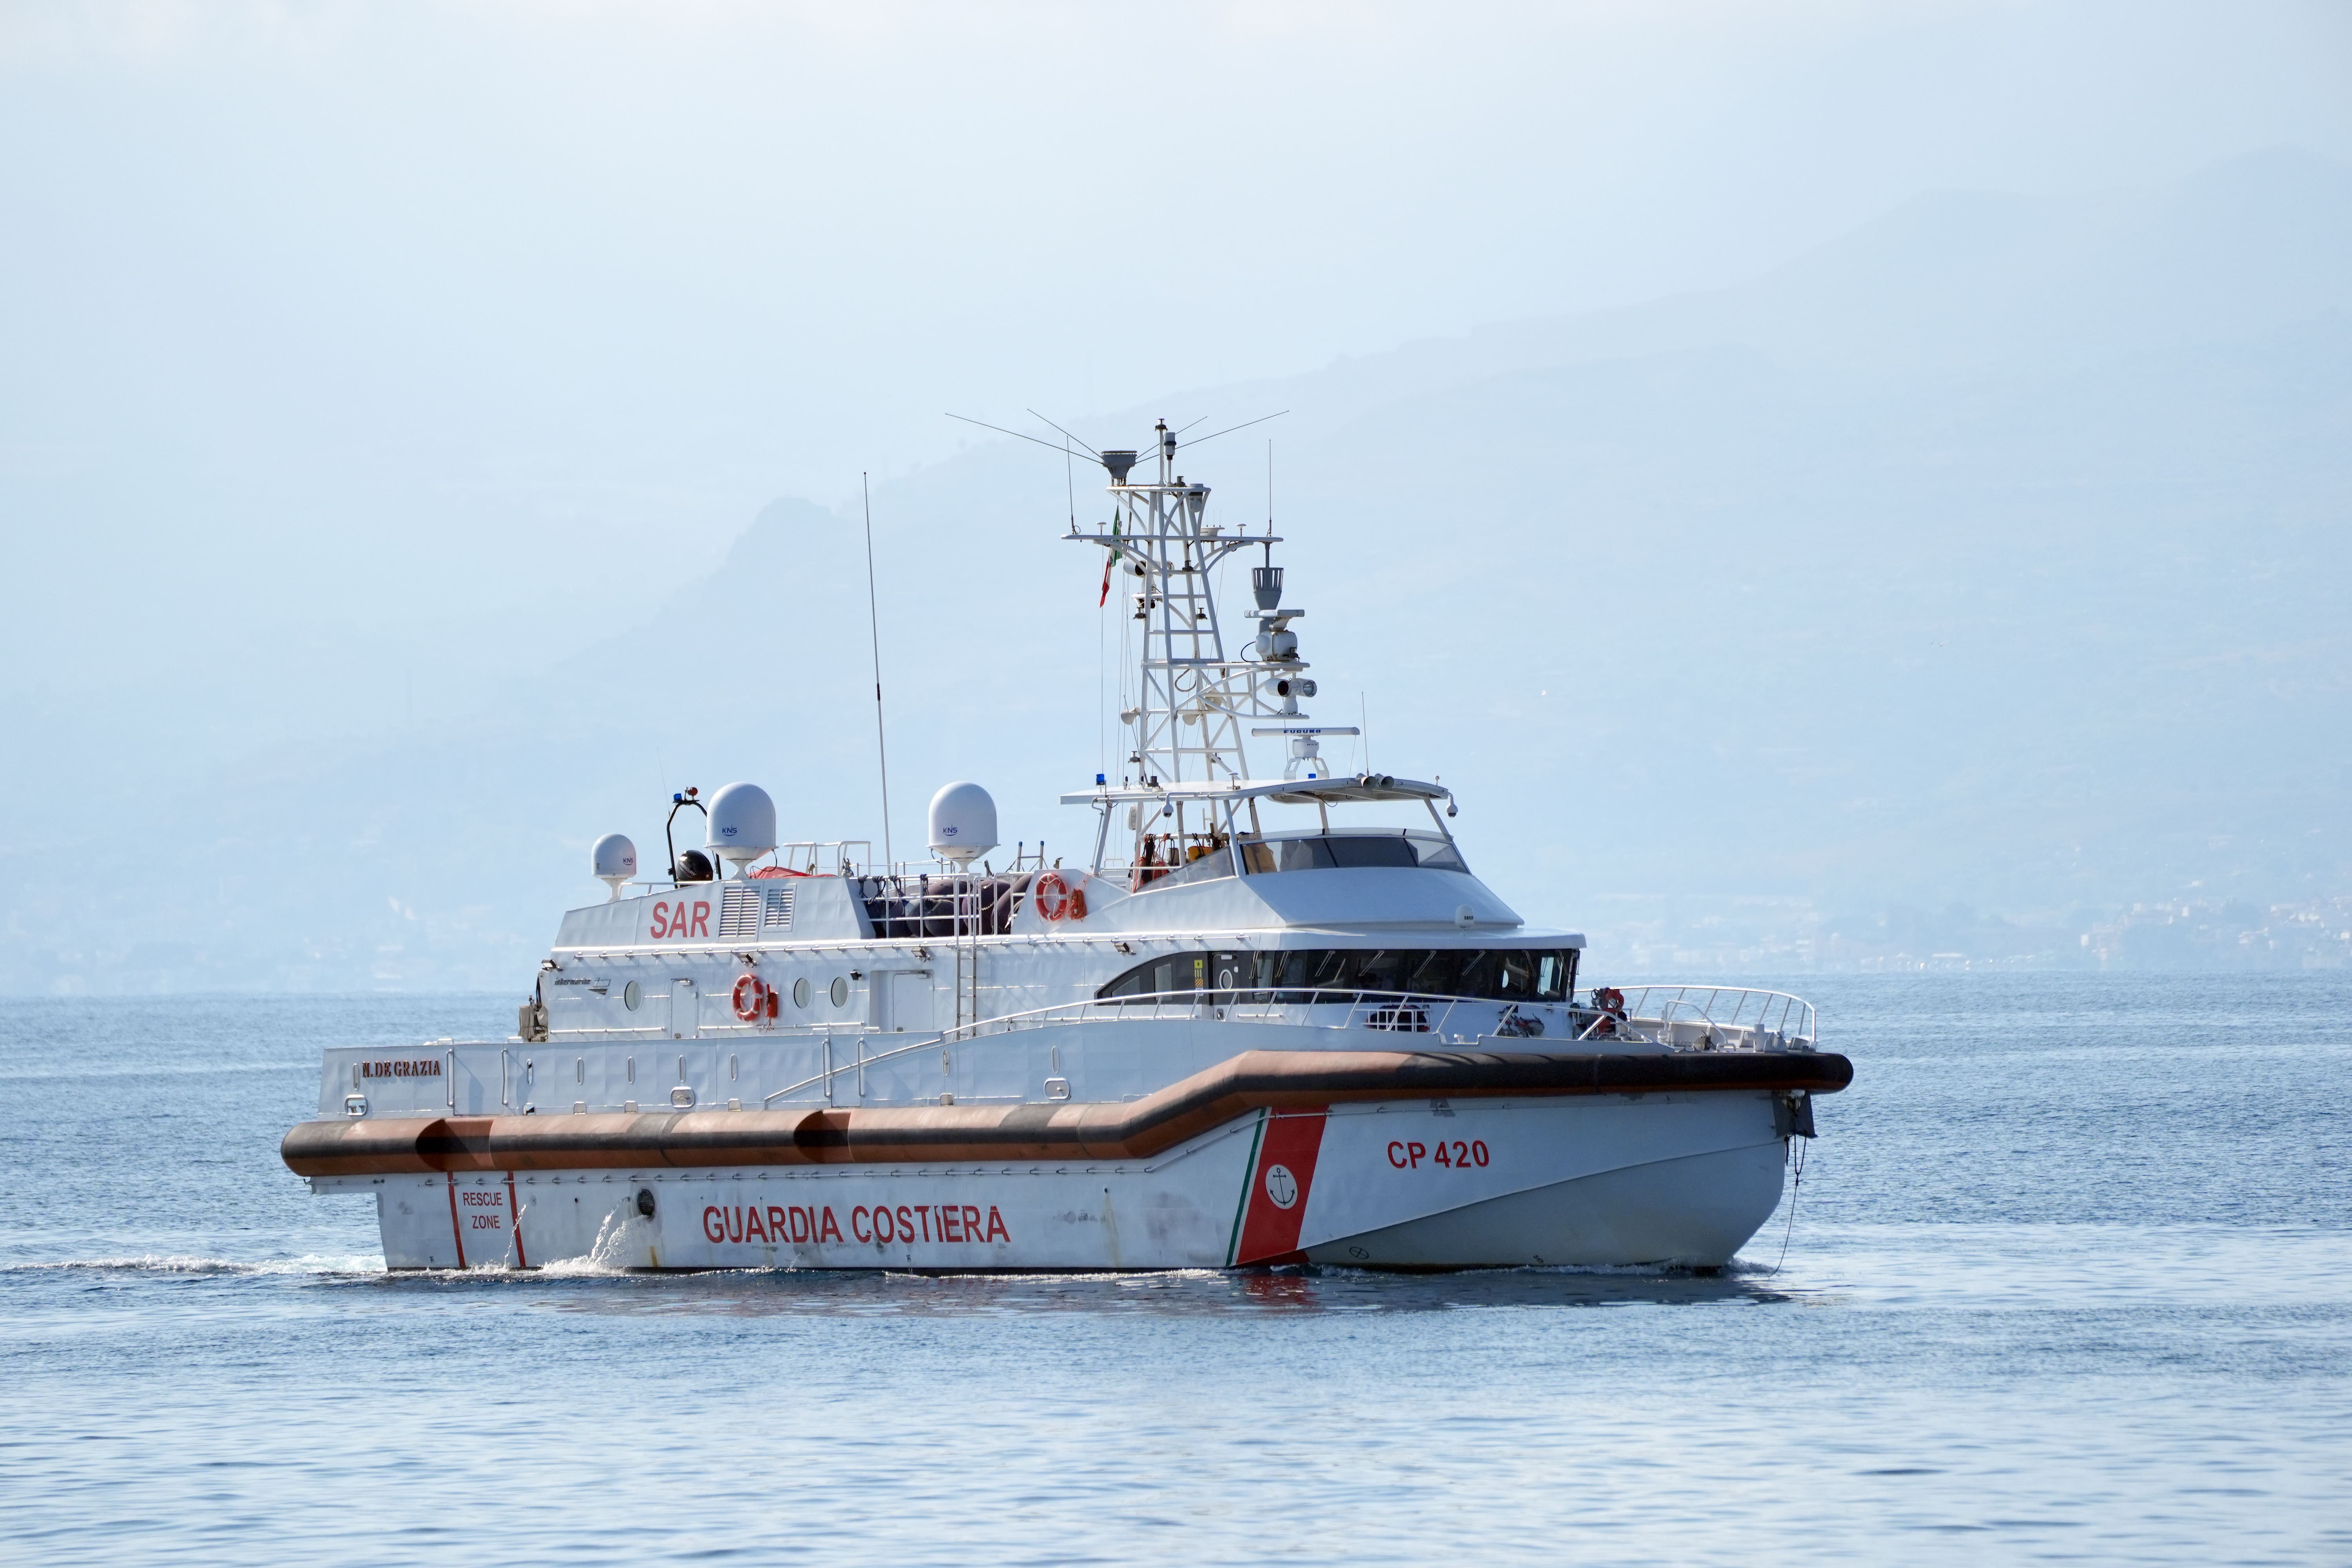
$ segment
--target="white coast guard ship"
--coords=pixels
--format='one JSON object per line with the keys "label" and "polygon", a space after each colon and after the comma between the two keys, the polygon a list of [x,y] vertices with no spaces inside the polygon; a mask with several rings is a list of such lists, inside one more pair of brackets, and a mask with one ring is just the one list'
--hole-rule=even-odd
{"label": "white coast guard ship", "polygon": [[[373,1195],[391,1268],[530,1268],[573,1259],[627,1268],[1137,1269],[1313,1263],[1372,1268],[1726,1264],[1777,1206],[1791,1138],[1812,1136],[1811,1097],[1848,1084],[1846,1058],[1817,1051],[1814,1009],[1781,994],[1717,987],[1591,988],[1580,984],[1580,935],[1528,924],[1479,880],[1449,831],[1453,796],[1436,782],[1329,770],[1321,742],[1354,730],[1318,724],[1271,533],[1227,532],[1206,521],[1209,489],[1172,472],[1179,441],[1161,425],[1153,480],[1134,483],[1135,452],[1105,451],[1113,521],[1070,540],[1105,552],[1141,636],[1124,771],[1062,799],[1094,813],[1092,856],[1067,868],[1023,852],[998,870],[994,805],[976,784],[950,784],[931,803],[930,867],[872,866],[859,843],[779,843],[770,797],[751,784],[673,800],[703,814],[709,850],[673,854],[667,877],[634,884],[635,851],[616,835],[595,848],[612,900],[568,912],[511,1038],[326,1052],[317,1116],[287,1134],[282,1157],[320,1194]],[[1255,633],[1229,648],[1211,571],[1252,550]]]}

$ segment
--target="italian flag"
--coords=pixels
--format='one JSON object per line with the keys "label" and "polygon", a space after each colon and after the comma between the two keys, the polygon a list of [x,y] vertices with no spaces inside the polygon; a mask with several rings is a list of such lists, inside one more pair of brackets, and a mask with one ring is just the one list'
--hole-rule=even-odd
{"label": "italian flag", "polygon": [[[1123,557],[1123,551],[1114,544],[1108,553],[1098,602],[1098,609],[1107,605],[1108,592],[1112,574],[1117,564]],[[1119,521],[1115,519],[1110,526],[1113,538],[1118,537],[1120,531]]]}

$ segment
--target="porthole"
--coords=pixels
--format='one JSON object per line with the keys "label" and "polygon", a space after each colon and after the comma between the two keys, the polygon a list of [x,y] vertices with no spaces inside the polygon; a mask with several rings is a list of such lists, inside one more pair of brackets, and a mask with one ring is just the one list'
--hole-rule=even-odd
{"label": "porthole", "polygon": [[837,977],[832,982],[830,994],[833,1005],[837,1008],[846,1005],[849,994],[849,985],[846,978]]}
{"label": "porthole", "polygon": [[798,1007],[805,1009],[810,1004],[813,990],[808,979],[804,976],[795,979],[792,993],[794,1005]]}
{"label": "porthole", "polygon": [[623,1000],[626,1010],[635,1011],[638,1009],[642,997],[641,988],[637,982],[630,981],[625,985],[623,992]]}

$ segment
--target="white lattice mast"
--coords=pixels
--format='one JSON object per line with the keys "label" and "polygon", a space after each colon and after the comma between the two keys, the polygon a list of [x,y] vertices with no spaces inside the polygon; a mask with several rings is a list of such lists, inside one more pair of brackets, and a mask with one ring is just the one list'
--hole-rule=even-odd
{"label": "white lattice mast", "polygon": [[[1288,736],[1292,755],[1286,777],[1322,773],[1315,735],[1339,731],[1305,724],[1299,699],[1315,694],[1289,624],[1304,612],[1280,605],[1283,572],[1270,562],[1275,534],[1228,533],[1205,520],[1210,488],[1171,472],[1178,441],[1163,421],[1157,425],[1156,482],[1130,483],[1138,453],[1103,452],[1118,520],[1112,531],[1069,536],[1113,551],[1112,571],[1127,586],[1129,611],[1142,626],[1138,704],[1120,715],[1131,736],[1120,783],[1148,786],[1244,781],[1251,777],[1244,739],[1245,720],[1280,721],[1255,733]],[[1252,570],[1259,630],[1239,658],[1228,657],[1211,582],[1216,566],[1236,552],[1252,546],[1266,550],[1266,563]]]}

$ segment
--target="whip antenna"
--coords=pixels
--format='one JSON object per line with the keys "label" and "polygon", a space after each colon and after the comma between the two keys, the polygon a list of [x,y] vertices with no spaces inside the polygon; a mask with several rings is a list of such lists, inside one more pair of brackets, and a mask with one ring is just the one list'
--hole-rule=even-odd
{"label": "whip antenna", "polygon": [[1079,448],[1094,453],[1098,450],[1093,444],[1079,437],[1034,409],[1028,409],[1027,412],[1057,431]]}
{"label": "whip antenna", "polygon": [[[1182,444],[1187,447],[1215,439],[1223,435],[1281,416],[1289,411],[1285,410],[1256,418],[1192,440]],[[1195,420],[1194,425],[1202,421]]]}
{"label": "whip antenna", "polygon": [[1066,445],[1045,441],[1036,437],[962,416],[949,413],[946,416],[1038,444],[1048,449],[1066,452],[1069,449]]}
{"label": "whip antenna", "polygon": [[877,709],[877,746],[885,845],[885,874],[894,872],[895,861],[891,842],[887,792],[887,751],[883,716],[883,702],[878,647],[878,610],[875,586],[871,526],[870,481],[866,473],[861,472],[861,489],[864,499],[866,542],[869,584],[869,623],[872,639]]}

